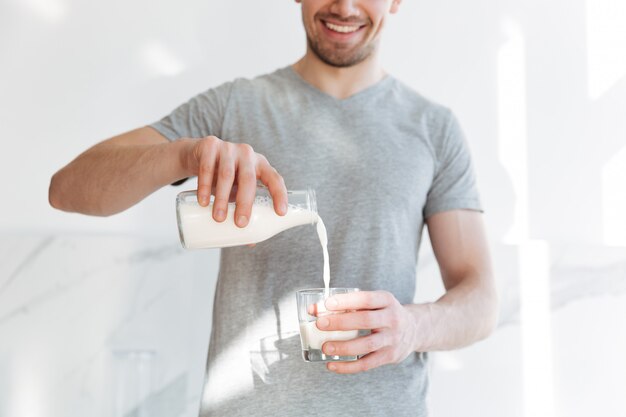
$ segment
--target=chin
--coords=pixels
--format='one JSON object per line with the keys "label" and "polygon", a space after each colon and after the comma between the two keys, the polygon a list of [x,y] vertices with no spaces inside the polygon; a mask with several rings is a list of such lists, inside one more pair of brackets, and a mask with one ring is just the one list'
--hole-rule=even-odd
{"label": "chin", "polygon": [[368,59],[372,54],[375,48],[367,46],[360,48],[356,51],[352,50],[343,54],[340,52],[328,52],[320,50],[315,46],[310,43],[310,48],[319,59],[327,65],[339,68],[345,68],[354,66]]}

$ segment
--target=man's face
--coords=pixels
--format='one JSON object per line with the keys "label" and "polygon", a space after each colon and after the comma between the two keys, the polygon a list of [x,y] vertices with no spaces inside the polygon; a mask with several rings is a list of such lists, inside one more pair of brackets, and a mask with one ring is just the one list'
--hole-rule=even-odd
{"label": "man's face", "polygon": [[377,48],[381,32],[387,15],[396,12],[401,0],[295,0],[302,4],[302,16],[309,47],[322,61],[329,65],[337,67],[347,67],[355,65],[361,62],[371,55]]}

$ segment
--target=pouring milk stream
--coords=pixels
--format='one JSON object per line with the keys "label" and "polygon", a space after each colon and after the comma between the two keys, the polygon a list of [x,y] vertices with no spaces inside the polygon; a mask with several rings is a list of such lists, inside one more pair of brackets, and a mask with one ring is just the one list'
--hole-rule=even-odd
{"label": "pouring milk stream", "polygon": [[[301,225],[316,224],[316,229],[323,253],[323,271],[324,291],[323,298],[315,303],[316,317],[329,314],[325,307],[325,301],[330,295],[330,276],[327,231],[323,221],[317,212],[315,194],[313,190],[299,191],[288,191],[288,211],[283,217],[275,213],[271,196],[266,188],[258,187],[248,224],[244,229],[235,225],[234,216],[236,206],[234,202],[228,203],[227,216],[223,222],[216,222],[212,216],[213,198],[208,206],[203,207],[198,204],[196,191],[188,191],[180,193],[177,198],[176,207],[181,244],[188,249],[231,247],[261,242],[285,230]],[[304,320],[300,322],[300,333],[304,353],[312,353],[309,349],[316,350],[320,356],[323,343],[329,340],[349,340],[358,337],[358,330],[340,331],[322,331],[317,328],[316,321]]]}

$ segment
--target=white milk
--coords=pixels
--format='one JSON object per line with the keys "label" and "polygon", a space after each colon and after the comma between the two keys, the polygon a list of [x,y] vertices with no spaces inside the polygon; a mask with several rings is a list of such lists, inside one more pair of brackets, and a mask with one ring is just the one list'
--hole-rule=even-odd
{"label": "white milk", "polygon": [[345,341],[353,339],[358,336],[358,330],[338,331],[323,331],[318,329],[315,321],[309,322],[300,322],[300,331],[303,349],[312,349],[321,350],[323,343],[330,341]]}
{"label": "white milk", "polygon": [[[340,331],[323,331],[318,329],[316,325],[316,321],[300,323],[300,328],[302,344],[305,348],[321,350],[323,343],[330,341],[344,341],[351,340],[358,337],[358,330]],[[318,317],[330,314],[325,307],[325,300],[330,296],[330,280],[329,257],[327,246],[328,242],[327,231],[321,217],[317,218],[317,233],[322,247],[324,263],[323,268],[323,277],[325,292],[324,299],[318,302],[316,308]]]}
{"label": "white milk", "polygon": [[329,295],[330,281],[329,256],[327,247],[328,241],[327,235],[327,231],[324,224],[322,219],[318,215],[317,222],[317,233],[322,247],[323,253],[324,264],[323,265],[323,278],[325,289],[325,298],[328,298]]}
{"label": "white milk", "polygon": [[216,222],[212,217],[213,204],[203,207],[197,204],[181,204],[179,208],[179,218],[181,235],[184,239],[183,245],[189,249],[227,247],[243,245],[261,242],[283,231],[296,226],[314,223],[318,216],[312,211],[289,205],[286,216],[280,216],[275,213],[273,206],[269,200],[257,197],[253,205],[248,225],[243,228],[238,227],[234,222],[235,203],[228,204],[227,217],[223,222]]}

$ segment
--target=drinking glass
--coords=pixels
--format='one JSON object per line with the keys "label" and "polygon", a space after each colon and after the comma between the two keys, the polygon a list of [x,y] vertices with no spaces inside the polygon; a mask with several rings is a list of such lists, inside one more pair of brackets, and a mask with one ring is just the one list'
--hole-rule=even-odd
{"label": "drinking glass", "polygon": [[346,311],[327,311],[324,305],[324,302],[328,296],[359,291],[359,288],[330,288],[327,295],[324,288],[315,288],[313,289],[303,289],[296,292],[298,313],[303,359],[308,362],[354,361],[358,359],[357,355],[349,356],[327,355],[322,352],[322,345],[328,341],[344,341],[353,339],[359,336],[359,330],[336,331],[323,331],[318,329],[316,324],[317,318],[326,315],[343,313]]}

